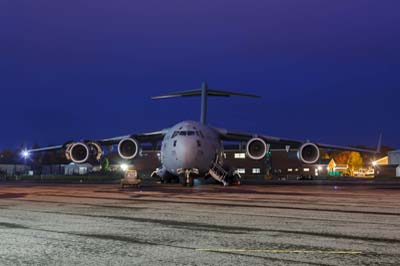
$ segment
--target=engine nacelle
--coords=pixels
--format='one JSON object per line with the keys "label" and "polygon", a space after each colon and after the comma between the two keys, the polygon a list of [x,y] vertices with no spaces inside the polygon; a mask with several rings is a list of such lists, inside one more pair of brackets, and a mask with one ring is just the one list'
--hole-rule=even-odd
{"label": "engine nacelle", "polygon": [[255,160],[259,160],[263,159],[266,155],[268,151],[268,148],[266,143],[263,139],[259,138],[252,138],[247,144],[246,150],[247,154],[251,159]]}
{"label": "engine nacelle", "polygon": [[316,144],[312,143],[304,143],[300,148],[298,151],[297,156],[299,160],[306,164],[313,164],[317,162],[320,158],[320,152],[319,148]]}
{"label": "engine nacelle", "polygon": [[98,161],[100,160],[103,154],[103,150],[99,144],[95,142],[71,142],[65,145],[66,146],[65,155],[67,159],[75,163],[79,164],[87,162],[88,160],[92,158],[97,160]]}
{"label": "engine nacelle", "polygon": [[71,143],[67,148],[65,154],[67,159],[77,164],[85,163],[89,158],[90,154],[90,150],[87,144],[86,144],[82,142]]}
{"label": "engine nacelle", "polygon": [[98,143],[94,142],[88,142],[87,145],[89,149],[90,157],[90,158],[94,158],[95,160],[100,161],[101,158],[103,154],[103,150],[101,146]]}
{"label": "engine nacelle", "polygon": [[136,157],[139,151],[139,145],[137,141],[135,139],[131,138],[125,138],[121,140],[118,145],[118,152],[121,158],[128,160],[132,159]]}

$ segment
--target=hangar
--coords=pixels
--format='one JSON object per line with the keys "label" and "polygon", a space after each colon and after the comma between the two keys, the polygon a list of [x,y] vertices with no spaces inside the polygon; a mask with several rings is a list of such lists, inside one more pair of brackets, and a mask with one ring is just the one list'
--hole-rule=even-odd
{"label": "hangar", "polygon": [[[246,154],[246,150],[240,145],[230,145],[225,147],[224,154],[224,161],[228,167],[232,167],[237,169],[238,173],[245,177],[261,177],[265,178],[271,175],[271,174],[276,177],[319,176],[323,176],[328,174],[328,166],[331,160],[329,159],[320,159],[316,164],[304,164],[299,161],[295,152],[277,151],[267,155],[264,159],[258,160],[253,160]],[[133,167],[142,175],[150,175],[159,165],[159,152],[150,150],[143,151],[142,155],[128,163]],[[111,164],[116,169],[118,169],[121,162],[120,158],[115,160],[111,160]]]}
{"label": "hangar", "polygon": [[5,176],[11,176],[22,175],[26,173],[31,170],[31,167],[27,165],[21,164],[15,164],[7,163],[5,164],[0,164],[0,176],[4,175]]}
{"label": "hangar", "polygon": [[397,151],[392,151],[388,153],[389,160],[389,164],[393,165],[397,165],[398,167],[396,169],[396,177],[400,177],[400,150],[395,150]]}
{"label": "hangar", "polygon": [[[266,176],[268,173],[268,159],[258,160],[253,160],[247,156],[246,151],[236,146],[234,147],[232,146],[224,151],[224,160],[228,166],[235,167],[240,174],[246,176]],[[150,150],[145,150],[141,155],[134,159],[130,161],[124,161],[120,159],[116,156],[112,156],[112,158],[110,161],[110,168],[115,170],[119,168],[121,164],[126,163],[139,172],[140,175],[150,175],[156,168],[160,166],[160,154],[158,151]]]}
{"label": "hangar", "polygon": [[390,151],[387,156],[380,159],[374,162],[374,163],[376,170],[376,176],[379,177],[400,177],[400,150],[396,150],[394,151]]}
{"label": "hangar", "polygon": [[389,161],[388,163],[392,165],[400,165],[400,150],[396,150],[394,151],[390,151],[388,154]]}

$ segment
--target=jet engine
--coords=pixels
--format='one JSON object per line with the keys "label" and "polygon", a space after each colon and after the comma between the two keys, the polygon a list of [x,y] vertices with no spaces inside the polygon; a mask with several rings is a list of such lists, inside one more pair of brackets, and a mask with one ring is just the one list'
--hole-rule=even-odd
{"label": "jet engine", "polygon": [[100,161],[101,158],[103,154],[103,150],[99,144],[95,142],[89,142],[87,145],[89,149],[90,155],[90,157],[95,159],[96,161]]}
{"label": "jet engine", "polygon": [[265,141],[263,139],[259,138],[252,138],[247,144],[246,150],[249,157],[254,160],[258,160],[263,159],[266,155],[268,151],[267,145]]}
{"label": "jet engine", "polygon": [[320,158],[320,151],[317,145],[313,143],[304,143],[300,148],[298,151],[297,156],[299,160],[306,164],[313,164],[317,162]]}
{"label": "jet engine", "polygon": [[139,146],[138,142],[134,139],[132,138],[125,138],[120,141],[118,145],[118,152],[121,158],[128,160],[132,159],[136,157],[139,151]]}
{"label": "jet engine", "polygon": [[66,155],[66,158],[77,164],[85,163],[89,158],[90,154],[89,146],[82,142],[74,142],[76,143],[72,143],[67,147],[65,155]]}
{"label": "jet engine", "polygon": [[79,164],[87,162],[90,158],[94,158],[98,161],[100,160],[102,155],[103,155],[103,151],[99,144],[95,142],[90,142],[86,143],[82,142],[73,142],[66,145],[65,155],[67,159],[75,163]]}

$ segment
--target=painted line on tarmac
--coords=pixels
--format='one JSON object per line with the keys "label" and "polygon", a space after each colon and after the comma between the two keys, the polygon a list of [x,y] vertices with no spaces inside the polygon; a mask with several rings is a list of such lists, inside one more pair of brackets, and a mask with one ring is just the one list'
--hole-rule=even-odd
{"label": "painted line on tarmac", "polygon": [[268,250],[269,249],[261,250],[257,250],[235,249],[196,249],[196,251],[203,252],[209,252],[230,253],[276,253],[297,254],[331,254],[352,255],[358,255],[363,254],[362,252],[354,251],[337,251],[331,250],[333,251],[313,250],[272,250],[274,249]]}

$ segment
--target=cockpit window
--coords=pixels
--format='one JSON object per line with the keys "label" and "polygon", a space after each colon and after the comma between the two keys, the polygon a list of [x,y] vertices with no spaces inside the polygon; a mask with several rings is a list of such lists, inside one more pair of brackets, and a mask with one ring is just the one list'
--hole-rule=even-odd
{"label": "cockpit window", "polygon": [[200,136],[203,138],[204,138],[204,136],[202,132],[203,131],[199,131]]}
{"label": "cockpit window", "polygon": [[203,137],[200,131],[200,134],[199,131],[176,131],[172,134],[171,138],[174,138],[179,135],[182,136],[193,136],[198,135],[196,136],[201,136]]}
{"label": "cockpit window", "polygon": [[179,131],[175,131],[171,137],[171,138],[175,138],[179,133]]}

